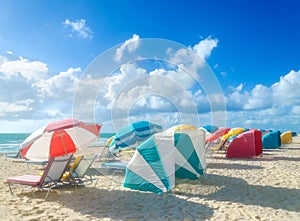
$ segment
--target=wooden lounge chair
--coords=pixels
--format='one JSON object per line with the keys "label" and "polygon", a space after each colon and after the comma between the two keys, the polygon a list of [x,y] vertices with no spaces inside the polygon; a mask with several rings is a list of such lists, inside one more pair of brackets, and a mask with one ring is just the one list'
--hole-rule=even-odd
{"label": "wooden lounge chair", "polygon": [[[72,155],[71,153],[71,155],[63,156],[62,157],[50,158],[45,168],[44,172],[42,176],[38,175],[24,175],[11,177],[7,178],[6,183],[8,184],[11,194],[13,194],[13,192],[11,186],[12,184],[16,184],[23,185],[29,187],[32,192],[34,198],[34,194],[33,189],[36,188],[40,190],[47,190],[47,195],[46,193],[45,199],[47,198],[51,190],[52,189],[59,186],[59,185],[63,183],[61,182],[61,178],[63,174],[66,170],[71,159]],[[23,188],[22,193],[24,190]]]}

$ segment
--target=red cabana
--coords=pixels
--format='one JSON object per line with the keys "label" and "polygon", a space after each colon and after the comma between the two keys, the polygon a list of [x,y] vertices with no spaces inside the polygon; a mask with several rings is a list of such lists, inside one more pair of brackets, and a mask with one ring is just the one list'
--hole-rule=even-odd
{"label": "red cabana", "polygon": [[226,153],[226,157],[229,158],[251,158],[258,155],[262,154],[262,135],[261,131],[257,130],[251,130],[240,134],[235,138],[232,141],[229,145]]}

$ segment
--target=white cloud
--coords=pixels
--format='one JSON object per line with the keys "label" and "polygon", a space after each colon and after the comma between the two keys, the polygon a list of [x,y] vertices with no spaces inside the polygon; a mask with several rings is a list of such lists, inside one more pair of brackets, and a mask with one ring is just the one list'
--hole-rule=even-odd
{"label": "white cloud", "polygon": [[210,37],[207,38],[201,41],[193,47],[193,48],[200,57],[204,60],[208,58],[211,54],[212,50],[216,47],[217,47],[218,41],[218,39],[214,39]]}
{"label": "white cloud", "polygon": [[246,91],[243,91],[243,87],[239,86],[235,88],[231,86],[231,92],[227,94],[228,120],[230,126],[241,126],[268,129],[291,130],[300,131],[300,125],[299,127],[300,120],[299,116],[300,110],[300,71],[296,71],[292,70],[287,74],[281,77],[279,81],[268,87],[261,84],[256,85],[250,92]]}
{"label": "white cloud", "polygon": [[56,74],[50,74],[47,66],[45,63],[38,61],[32,61],[21,57],[14,60],[10,60],[4,56],[0,56],[0,86],[1,90],[0,97],[0,116],[1,116],[8,120],[12,120],[16,118],[21,119],[27,119],[52,118],[56,117],[69,116],[72,111],[72,100],[78,80],[79,80],[77,75],[81,72],[81,68],[69,68],[67,71]]}
{"label": "white cloud", "polygon": [[52,77],[48,79],[42,79],[31,85],[36,88],[38,88],[37,89],[39,93],[42,97],[47,97],[58,98],[62,97],[64,98],[72,96],[75,91],[75,89],[79,80],[76,76],[75,74],[81,72],[81,68],[70,68],[65,72],[60,72],[59,74]]}
{"label": "white cloud", "polygon": [[34,81],[43,78],[47,75],[48,69],[47,65],[45,63],[38,61],[30,61],[21,57],[17,60],[9,61],[6,57],[0,56],[0,79],[6,79],[17,78],[21,77],[27,80],[28,81]]}
{"label": "white cloud", "polygon": [[271,87],[273,94],[273,96],[274,102],[290,106],[291,105],[300,104],[300,71],[296,71],[292,70],[287,74],[286,75],[281,77],[279,82],[274,83]]}
{"label": "white cloud", "polygon": [[272,93],[270,89],[270,88],[267,87],[260,84],[258,85],[256,85],[254,89],[251,92],[251,93],[248,98],[244,104],[243,108],[246,110],[256,109],[260,109],[270,107],[271,104],[272,106]]}
{"label": "white cloud", "polygon": [[16,118],[14,117],[19,117],[22,112],[26,112],[34,110],[33,109],[31,105],[34,103],[34,100],[30,99],[25,99],[27,100],[22,100],[14,102],[1,102],[0,100],[0,117],[7,118],[12,118],[10,117]]}
{"label": "white cloud", "polygon": [[300,116],[300,105],[296,105],[298,106],[293,106],[291,110],[291,114],[298,115]]}
{"label": "white cloud", "polygon": [[55,109],[47,108],[42,111],[46,116],[53,118],[52,117],[56,118],[60,118],[62,119],[67,118],[68,114],[67,116],[66,113],[63,113],[62,110],[58,109]]}
{"label": "white cloud", "polygon": [[116,51],[114,59],[117,61],[121,61],[124,54],[127,50],[130,53],[134,52],[138,47],[140,43],[140,40],[139,35],[135,34],[134,34],[131,39],[126,40],[120,47],[116,49]]}
{"label": "white cloud", "polygon": [[7,54],[12,55],[14,53],[11,51],[6,51]]}
{"label": "white cloud", "polygon": [[213,39],[209,37],[205,39],[200,41],[194,46],[193,47],[189,46],[190,47],[180,49],[174,52],[171,50],[167,51],[170,55],[170,61],[176,64],[181,68],[184,70],[188,70],[190,72],[194,73],[198,73],[199,69],[205,66],[206,60],[210,55],[212,51],[216,46],[217,48],[218,40],[219,39]]}
{"label": "white cloud", "polygon": [[242,84],[236,88],[232,87],[229,89],[234,92],[232,92],[227,95],[228,106],[233,109],[246,110],[252,110],[272,108],[273,105],[279,105],[289,107],[296,105],[300,105],[300,71],[291,71],[286,75],[281,77],[278,82],[276,82],[270,87],[265,86],[261,84],[257,84],[250,92],[243,90]]}
{"label": "white cloud", "polygon": [[90,27],[86,24],[86,20],[84,19],[77,20],[73,21],[71,21],[68,19],[66,19],[63,23],[66,28],[70,31],[69,36],[72,37],[73,37],[73,34],[75,34],[79,37],[85,39],[92,39],[93,37],[93,33]]}
{"label": "white cloud", "polygon": [[[250,90],[246,90],[243,83],[229,89],[224,98],[222,94],[216,93],[205,94],[205,90],[201,87],[199,80],[184,70],[196,71],[203,66],[205,61],[211,54],[213,49],[217,47],[219,41],[210,37],[194,45],[177,51],[168,50],[170,63],[174,62],[179,66],[151,68],[143,66],[139,61],[123,64],[117,72],[110,76],[105,77],[94,77],[88,75],[81,79],[77,76],[81,73],[81,68],[72,68],[54,74],[50,73],[46,64],[39,61],[32,61],[22,58],[10,60],[0,55],[0,87],[2,91],[0,95],[0,116],[7,119],[0,122],[8,125],[7,120],[17,119],[27,123],[26,119],[58,119],[72,115],[72,108],[77,110],[75,117],[92,121],[96,118],[98,122],[105,122],[113,127],[113,124],[124,125],[129,121],[146,120],[155,120],[168,128],[174,124],[185,123],[196,124],[200,122],[199,126],[210,123],[212,115],[210,105],[218,106],[225,98],[228,109],[227,114],[227,126],[232,127],[242,126],[246,127],[286,129],[293,124],[292,130],[300,130],[300,89],[300,71],[291,71],[269,87],[262,84],[258,84]],[[136,51],[141,43],[138,35],[133,35],[131,39],[127,40],[116,51],[114,59],[121,61],[127,53],[132,53]],[[224,113],[215,113],[215,123],[224,126],[222,121]],[[79,94],[76,100],[72,100],[75,92]],[[72,22],[66,20],[70,28]],[[118,115],[112,115],[115,110]],[[79,25],[77,30],[81,30]]]}

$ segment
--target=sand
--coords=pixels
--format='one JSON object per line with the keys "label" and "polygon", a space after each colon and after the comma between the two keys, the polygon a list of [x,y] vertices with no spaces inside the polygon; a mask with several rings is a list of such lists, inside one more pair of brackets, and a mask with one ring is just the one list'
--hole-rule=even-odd
{"label": "sand", "polygon": [[39,174],[43,167],[32,165],[28,168],[24,162],[19,162],[0,155],[0,189],[0,220],[281,220],[300,220],[300,137],[293,137],[293,143],[283,145],[280,149],[264,151],[263,156],[255,159],[226,159],[223,154],[214,154],[208,161],[207,175],[196,181],[186,180],[176,180],[176,187],[169,193],[160,195],[156,194],[131,190],[122,187],[122,174],[118,173],[114,175],[100,175],[96,170],[100,163],[95,162],[90,172],[98,182],[89,183],[84,187],[77,187],[74,193],[72,187],[66,187],[50,193],[48,198],[44,200],[45,192],[37,192],[34,199],[29,191],[21,194],[21,186],[14,186],[15,195],[11,195],[5,181],[8,176],[27,174]]}

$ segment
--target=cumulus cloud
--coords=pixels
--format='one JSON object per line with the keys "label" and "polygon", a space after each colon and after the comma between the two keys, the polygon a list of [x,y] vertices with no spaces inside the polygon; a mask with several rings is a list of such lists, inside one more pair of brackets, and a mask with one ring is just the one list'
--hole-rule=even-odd
{"label": "cumulus cloud", "polygon": [[300,117],[300,105],[295,105],[297,106],[293,106],[291,110],[291,114],[299,115]]}
{"label": "cumulus cloud", "polygon": [[197,44],[193,46],[193,48],[196,52],[198,56],[199,56],[204,60],[208,58],[211,54],[212,50],[217,47],[218,43],[218,39],[214,39],[211,37],[209,37],[201,41]]}
{"label": "cumulus cloud", "polygon": [[0,86],[1,90],[0,99],[0,116],[11,121],[17,119],[47,119],[52,118],[58,119],[64,116],[67,117],[66,112],[70,116],[72,109],[72,100],[76,86],[79,80],[78,75],[82,70],[79,68],[70,68],[57,74],[51,74],[46,64],[40,61],[32,61],[21,57],[14,60],[10,60],[4,56],[0,56]]}
{"label": "cumulus cloud", "polygon": [[86,20],[84,19],[77,20],[73,21],[71,21],[68,19],[66,19],[63,23],[63,24],[67,29],[69,32],[69,36],[72,37],[73,37],[73,33],[74,34],[78,37],[85,39],[92,39],[94,34],[91,29],[86,23]]}
{"label": "cumulus cloud", "polygon": [[40,96],[45,97],[59,98],[62,97],[66,98],[71,96],[69,95],[73,95],[76,86],[79,80],[76,76],[77,75],[74,74],[82,72],[80,68],[70,68],[65,72],[60,72],[59,74],[47,79],[42,79],[31,85],[36,88]]}
{"label": "cumulus cloud", "polygon": [[273,91],[273,96],[274,102],[281,104],[288,105],[295,105],[295,104],[299,105],[300,103],[300,71],[296,71],[292,70],[287,74],[281,77],[279,82],[274,83],[271,87],[272,93]]}
{"label": "cumulus cloud", "polygon": [[256,109],[260,109],[269,107],[272,103],[272,93],[270,89],[270,88],[267,87],[260,84],[258,85],[256,85],[254,89],[251,92],[251,94],[249,94],[248,98],[245,103],[243,107],[243,109],[247,110]]}
{"label": "cumulus cloud", "polygon": [[122,58],[125,52],[127,52],[131,53],[135,51],[138,47],[140,43],[140,39],[139,35],[135,34],[131,38],[125,41],[120,47],[116,49],[115,58],[113,58],[117,61],[121,61]]}
{"label": "cumulus cloud", "polygon": [[21,100],[13,102],[1,102],[0,100],[0,117],[10,118],[13,117],[18,117],[24,112],[32,111],[33,109],[31,105],[34,103],[34,100],[30,99],[25,99],[27,100]]}
{"label": "cumulus cloud", "polygon": [[[46,118],[57,119],[67,117],[74,107],[79,108],[76,117],[93,121],[96,114],[98,122],[118,121],[119,125],[128,123],[128,119],[132,121],[143,120],[154,120],[169,127],[179,123],[197,123],[199,119],[202,125],[209,124],[212,115],[211,106],[218,107],[225,99],[227,107],[227,126],[232,127],[238,126],[268,128],[284,128],[284,125],[294,125],[299,122],[300,104],[300,71],[290,71],[271,86],[266,86],[262,83],[255,85],[251,90],[246,90],[243,83],[229,88],[225,94],[217,93],[206,93],[199,83],[199,79],[192,75],[187,70],[196,72],[204,66],[206,60],[218,45],[218,40],[208,37],[194,45],[176,51],[168,50],[166,56],[173,65],[167,66],[144,65],[139,61],[123,64],[113,75],[102,77],[95,77],[88,75],[80,79],[81,68],[73,68],[57,73],[50,73],[46,64],[40,61],[31,61],[22,57],[12,60],[0,55],[0,85],[2,92],[0,96],[0,116],[11,119],[15,117],[27,119],[33,116],[40,119]],[[134,35],[124,43],[115,51],[114,59],[120,61],[129,53],[133,53],[139,48],[141,40],[138,35]],[[220,121],[223,117],[222,113],[214,113]],[[76,100],[72,100],[74,93],[78,93]],[[90,109],[93,115],[86,115]],[[67,19],[66,23],[72,23]]]}
{"label": "cumulus cloud", "polygon": [[21,57],[17,60],[10,61],[5,57],[1,56],[3,57],[0,57],[0,79],[5,79],[20,78],[20,77],[25,79],[28,81],[34,81],[43,78],[47,75],[48,69],[47,65],[45,63],[38,61],[31,61],[27,59]]}
{"label": "cumulus cloud", "polygon": [[237,87],[231,87],[230,92],[226,94],[227,111],[228,117],[227,122],[230,122],[229,126],[237,126],[241,125],[250,127],[285,130],[300,130],[299,124],[300,120],[298,116],[300,112],[300,71],[296,71],[292,70],[270,86],[270,88],[262,84],[258,84],[250,91],[244,90],[242,84]]}
{"label": "cumulus cloud", "polygon": [[254,110],[272,108],[273,105],[279,105],[289,107],[296,105],[300,105],[300,71],[292,71],[287,74],[281,77],[278,82],[276,82],[269,87],[262,84],[258,84],[250,91],[244,91],[242,83],[237,88],[230,87],[231,92],[226,95],[227,102],[229,108],[243,110]]}

